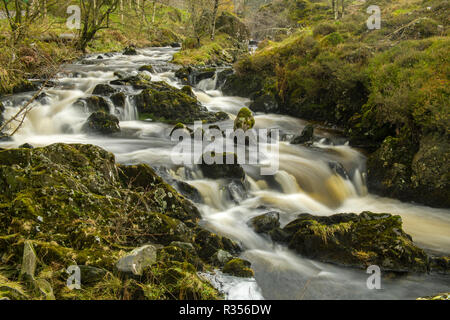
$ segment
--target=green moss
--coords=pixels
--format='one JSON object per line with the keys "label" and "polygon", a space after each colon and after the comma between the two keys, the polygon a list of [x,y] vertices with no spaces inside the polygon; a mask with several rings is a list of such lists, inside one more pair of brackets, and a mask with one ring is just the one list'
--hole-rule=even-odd
{"label": "green moss", "polygon": [[252,269],[250,268],[251,264],[247,261],[242,259],[236,258],[231,260],[226,263],[223,269],[223,272],[237,277],[253,277],[254,273]]}

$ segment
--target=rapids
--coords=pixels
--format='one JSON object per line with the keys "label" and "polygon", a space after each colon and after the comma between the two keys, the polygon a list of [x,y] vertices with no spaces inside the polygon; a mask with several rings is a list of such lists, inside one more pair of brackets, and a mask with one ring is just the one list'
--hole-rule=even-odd
{"label": "rapids", "polygon": [[[319,216],[345,212],[359,213],[363,211],[384,212],[402,215],[405,231],[411,235],[416,243],[428,251],[448,255],[450,251],[450,209],[436,209],[376,196],[368,193],[365,183],[365,158],[361,153],[347,145],[345,139],[327,130],[317,130],[316,134],[323,139],[311,148],[296,146],[280,140],[277,155],[270,152],[264,155],[269,159],[279,157],[279,168],[274,176],[261,176],[256,165],[244,165],[250,188],[248,195],[236,190],[232,200],[224,192],[224,180],[206,180],[194,166],[181,167],[171,164],[175,143],[168,138],[172,127],[161,123],[138,121],[137,110],[129,96],[140,92],[127,87],[118,87],[128,95],[124,111],[118,115],[122,133],[115,137],[87,136],[80,130],[89,114],[73,106],[77,99],[89,96],[96,85],[116,79],[114,72],[119,71],[135,75],[140,66],[151,64],[154,71],[151,75],[153,81],[164,81],[178,88],[183,87],[174,74],[174,67],[169,62],[176,50],[171,48],[152,48],[140,50],[138,56],[125,56],[117,52],[97,60],[98,54],[86,57],[79,62],[65,66],[55,81],[55,87],[45,90],[46,98],[34,103],[33,108],[12,141],[0,142],[0,147],[9,148],[29,143],[35,146],[45,146],[56,142],[94,144],[114,153],[118,162],[126,164],[147,163],[156,168],[164,166],[173,177],[184,180],[199,190],[204,203],[197,203],[203,218],[201,223],[211,230],[240,242],[244,249],[242,256],[252,262],[256,279],[239,279],[221,274],[203,275],[226,293],[230,299],[408,299],[449,290],[450,277],[435,275],[411,275],[382,278],[382,290],[370,290],[365,286],[368,275],[364,270],[349,269],[306,259],[254,232],[246,225],[249,219],[270,209],[280,211],[282,226],[293,220],[298,213],[308,212]],[[248,99],[224,96],[216,87],[216,78],[201,81],[194,90],[200,102],[211,111],[224,111],[235,117],[241,107],[250,104]],[[279,129],[283,136],[298,134],[307,123],[303,120],[281,115],[256,114],[256,128]],[[28,93],[4,97],[6,119],[13,115],[33,94]],[[337,174],[329,164],[335,164],[348,174]],[[233,121],[218,123],[222,129],[231,128]],[[110,102],[111,113],[118,113]]]}

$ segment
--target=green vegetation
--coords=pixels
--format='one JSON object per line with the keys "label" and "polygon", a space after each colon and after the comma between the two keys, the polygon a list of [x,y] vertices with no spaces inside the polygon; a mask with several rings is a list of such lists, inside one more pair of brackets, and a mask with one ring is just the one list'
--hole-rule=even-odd
{"label": "green vegetation", "polygon": [[[264,40],[255,54],[241,59],[235,65],[237,74],[231,77],[224,87],[225,93],[247,96],[255,100],[250,108],[255,111],[265,111],[261,105],[272,105],[272,111],[341,126],[351,138],[352,144],[373,152],[392,139],[398,139],[397,145],[405,146],[406,153],[399,148],[391,148],[393,155],[390,162],[376,153],[369,161],[369,186],[371,190],[382,194],[444,207],[450,205],[448,164],[449,142],[448,124],[450,120],[449,92],[449,46],[447,14],[450,8],[449,1],[432,1],[410,0],[399,3],[388,1],[369,1],[364,4],[357,2],[348,3],[343,17],[336,20],[328,1],[290,1],[290,3],[303,3],[305,15],[292,35],[282,37],[281,41]],[[366,8],[374,3],[382,9],[382,25],[380,30],[368,30]],[[426,162],[417,163],[419,157]]]}

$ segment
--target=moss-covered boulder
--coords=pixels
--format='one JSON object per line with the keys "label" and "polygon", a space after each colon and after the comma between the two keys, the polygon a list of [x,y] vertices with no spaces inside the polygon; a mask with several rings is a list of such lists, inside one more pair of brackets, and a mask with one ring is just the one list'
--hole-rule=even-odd
{"label": "moss-covered boulder", "polygon": [[264,94],[259,96],[253,101],[249,107],[252,111],[256,112],[273,113],[278,113],[279,111],[279,106],[274,95],[267,93]]}
{"label": "moss-covered boulder", "polygon": [[125,55],[136,55],[138,54],[136,48],[133,46],[129,46],[125,48],[122,54]]}
{"label": "moss-covered boulder", "polygon": [[199,165],[204,177],[211,179],[233,179],[237,180],[244,181],[245,177],[245,172],[242,166],[238,162],[236,154],[232,153],[225,153],[214,156],[221,158],[221,163],[216,163],[208,164],[205,160]]}
{"label": "moss-covered boulder", "polygon": [[137,70],[142,72],[145,71],[151,73],[153,72],[153,66],[151,65],[146,65],[142,66]]}
{"label": "moss-covered boulder", "polygon": [[251,267],[251,263],[249,261],[238,258],[236,258],[227,262],[224,267],[223,270],[224,273],[232,275],[238,277],[253,277],[254,275],[254,271],[249,267]]}
{"label": "moss-covered boulder", "polygon": [[429,268],[428,258],[424,251],[416,246],[412,241],[411,237],[402,230],[402,221],[400,216],[393,216],[389,214],[377,214],[369,212],[364,212],[359,215],[353,214],[340,214],[329,216],[315,216],[308,214],[302,214],[295,220],[285,226],[283,230],[290,235],[288,242],[290,248],[307,257],[325,262],[361,268],[366,268],[370,265],[378,265],[382,270],[398,272],[426,272]]}
{"label": "moss-covered boulder", "polygon": [[[114,155],[92,145],[75,145],[55,144],[44,148],[0,150],[0,188],[5,191],[0,194],[0,250],[2,259],[0,263],[0,297],[15,299],[129,299],[220,298],[216,290],[197,276],[196,272],[203,269],[204,264],[196,252],[200,250],[196,223],[199,218],[198,210],[158,176],[146,165],[129,167],[116,165]],[[122,277],[115,265],[129,252],[134,252],[137,257],[141,251],[136,247],[155,248],[167,246],[164,255],[152,251],[139,270],[141,277]],[[79,266],[82,277],[82,290],[70,290],[66,284],[68,275],[65,270],[72,265]],[[219,236],[222,249],[229,250],[230,242]],[[194,251],[179,247],[174,243],[187,243],[194,247]],[[215,237],[205,230],[205,239]]]}
{"label": "moss-covered boulder", "polygon": [[280,216],[278,212],[269,212],[262,215],[257,216],[253,218],[248,221],[248,225],[252,227],[255,231],[257,233],[267,233],[275,229],[280,227]]}
{"label": "moss-covered boulder", "polygon": [[77,100],[73,105],[85,111],[92,112],[104,112],[109,113],[110,108],[108,103],[104,97],[94,95],[86,98],[81,98]]}
{"label": "moss-covered boulder", "polygon": [[126,103],[126,96],[123,92],[119,92],[114,94],[110,97],[110,98],[114,105],[119,108],[124,108]]}
{"label": "moss-covered boulder", "polygon": [[94,88],[93,93],[93,95],[97,95],[106,96],[110,95],[116,92],[116,90],[109,85],[107,84],[99,84]]}
{"label": "moss-covered boulder", "polygon": [[236,117],[234,124],[234,130],[242,129],[244,132],[253,128],[255,124],[255,120],[252,113],[248,108],[244,107],[239,112]]}
{"label": "moss-covered boulder", "polygon": [[215,77],[216,72],[216,68],[210,67],[196,68],[189,66],[181,68],[175,72],[175,76],[181,80],[183,84],[188,85],[194,86],[198,84],[202,80]]}
{"label": "moss-covered boulder", "polygon": [[171,123],[182,123],[189,124],[195,121],[214,122],[226,120],[229,118],[227,114],[222,112],[216,113],[210,112],[198,102],[196,98],[190,96],[183,91],[173,87],[163,82],[153,82],[148,88],[143,90],[139,95],[135,96],[136,106],[138,110],[140,119],[144,120],[149,119],[162,122]]}
{"label": "moss-covered boulder", "polygon": [[111,81],[110,84],[114,85],[123,86],[131,86],[136,90],[148,88],[152,86],[151,77],[142,73],[138,75],[134,76],[122,77],[116,80]]}
{"label": "moss-covered boulder", "polygon": [[120,132],[119,120],[116,116],[108,114],[104,112],[95,112],[88,118],[86,122],[81,129],[86,133],[93,134],[98,134],[109,135]]}
{"label": "moss-covered boulder", "polygon": [[300,135],[294,137],[290,143],[293,144],[304,144],[309,142],[310,143],[313,141],[314,137],[314,127],[311,125],[309,124],[305,126]]}

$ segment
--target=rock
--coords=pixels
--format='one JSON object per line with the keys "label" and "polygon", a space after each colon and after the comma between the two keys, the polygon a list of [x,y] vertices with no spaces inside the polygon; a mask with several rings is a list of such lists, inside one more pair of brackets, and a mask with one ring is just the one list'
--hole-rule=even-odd
{"label": "rock", "polygon": [[198,250],[199,257],[206,260],[206,261],[210,262],[215,253],[219,250],[224,250],[233,253],[237,253],[240,251],[240,247],[236,243],[229,239],[212,233],[209,231],[198,226],[195,231],[195,245],[197,246]]}
{"label": "rock", "polygon": [[413,201],[437,207],[450,207],[450,165],[447,160],[450,156],[450,143],[446,139],[442,139],[437,135],[430,134],[421,138],[420,144],[415,144],[405,138],[401,138],[387,137],[383,142],[377,151],[370,155],[367,162],[368,182],[369,191],[382,195],[397,198],[404,201]]}
{"label": "rock", "polygon": [[55,300],[55,298],[52,286],[47,280],[43,279],[38,279],[33,281],[34,288],[38,295],[42,296],[45,300]]}
{"label": "rock", "polygon": [[3,123],[4,119],[3,113],[5,110],[5,108],[2,102],[0,100],[0,127]]}
{"label": "rock", "polygon": [[218,266],[223,266],[231,260],[233,259],[233,256],[228,252],[224,250],[220,249],[212,256],[212,263]]}
{"label": "rock", "polygon": [[125,108],[126,101],[126,97],[124,93],[123,92],[120,92],[113,94],[110,98],[114,105],[119,108]]}
{"label": "rock", "polygon": [[152,86],[151,77],[142,73],[136,76],[131,76],[112,81],[109,83],[113,85],[128,86],[132,86],[135,90],[151,88]]}
{"label": "rock", "polygon": [[199,191],[194,187],[188,183],[187,183],[183,181],[176,181],[176,188],[182,195],[191,200],[197,203],[202,203],[203,201],[202,197]]}
{"label": "rock", "polygon": [[252,111],[257,112],[272,113],[276,113],[279,111],[279,107],[277,102],[273,95],[269,94],[265,94],[258,97],[253,101],[249,107]]}
{"label": "rock", "polygon": [[129,253],[124,256],[117,262],[116,267],[118,271],[125,274],[142,275],[143,270],[148,267],[149,267],[157,261],[157,249],[152,245],[148,245],[135,249]]}
{"label": "rock", "polygon": [[185,87],[184,85],[182,89],[181,89],[184,93],[193,98],[197,98],[196,97],[193,91],[191,86],[186,85]]}
{"label": "rock", "polygon": [[182,47],[181,43],[177,42],[173,42],[169,45],[173,48],[180,48]]}
{"label": "rock", "polygon": [[145,71],[151,73],[153,72],[153,68],[152,65],[146,65],[142,66],[137,70],[142,72]]}
{"label": "rock", "polygon": [[400,216],[393,216],[389,214],[377,214],[369,212],[364,212],[359,215],[353,214],[340,214],[329,216],[315,216],[308,214],[301,214],[298,218],[284,227],[283,231],[289,234],[289,248],[294,250],[306,257],[320,261],[361,268],[366,268],[370,265],[377,265],[383,270],[397,272],[426,272],[428,268],[428,258],[423,250],[414,245],[410,237],[402,229],[402,221]]}
{"label": "rock", "polygon": [[170,243],[170,246],[173,246],[178,247],[193,254],[196,254],[196,251],[193,245],[192,244],[187,242],[174,241]]}
{"label": "rock", "polygon": [[224,273],[232,275],[238,277],[253,277],[254,275],[254,271],[249,267],[251,267],[251,263],[249,261],[238,258],[236,258],[227,262],[224,267],[223,270]]}
{"label": "rock", "polygon": [[430,271],[442,274],[449,274],[450,272],[450,257],[446,256],[447,257],[430,257]]}
{"label": "rock", "polygon": [[93,93],[93,95],[98,95],[107,96],[112,94],[116,92],[116,90],[109,85],[107,84],[99,84],[94,88]]}
{"label": "rock", "polygon": [[[207,164],[204,160],[199,166],[205,178],[214,179],[235,179],[243,181],[245,178],[245,172],[241,165],[237,163],[237,156],[234,154],[228,153],[222,153],[222,164],[213,163],[215,164]],[[232,157],[233,163],[227,161],[227,157]]]}
{"label": "rock", "polygon": [[21,145],[17,148],[22,148],[31,149],[35,148],[30,144],[26,143]]}
{"label": "rock", "polygon": [[97,112],[102,111],[108,113],[110,108],[108,103],[105,99],[105,98],[98,96],[89,96],[91,97],[78,99],[73,105],[77,106],[82,109],[87,109],[88,112]]}
{"label": "rock", "polygon": [[20,273],[21,277],[30,280],[34,279],[34,277],[36,269],[37,260],[36,253],[34,249],[31,241],[25,241],[24,246],[22,264]]}
{"label": "rock", "polygon": [[89,285],[97,283],[103,280],[107,273],[107,271],[103,269],[90,266],[83,265],[79,265],[81,276],[81,285]]}
{"label": "rock", "polygon": [[83,132],[91,134],[98,134],[109,135],[120,132],[119,119],[112,115],[107,114],[103,112],[95,112],[89,117],[85,123],[82,128]]}
{"label": "rock", "polygon": [[205,68],[195,68],[188,66],[190,67],[185,67],[180,69],[175,72],[175,76],[181,80],[183,84],[193,86],[197,85],[199,82],[205,79],[213,78],[214,77],[216,73],[216,69],[214,68],[209,67]]}
{"label": "rock", "polygon": [[135,97],[136,106],[138,110],[140,119],[151,119],[155,121],[170,123],[183,123],[188,124],[198,120],[209,122],[223,121],[229,118],[227,114],[220,112],[216,113],[210,112],[198,102],[196,98],[191,97],[181,90],[179,90],[163,82],[153,82],[150,86]]}
{"label": "rock", "polygon": [[252,129],[255,124],[255,120],[252,113],[248,108],[244,107],[239,112],[235,120],[234,125],[234,130],[242,129],[244,132],[248,130]]}
{"label": "rock", "polygon": [[123,52],[123,55],[136,55],[138,54],[136,48],[132,46],[129,46],[125,48]]}
{"label": "rock", "polygon": [[280,226],[280,216],[279,212],[270,212],[263,214],[264,215],[257,216],[249,220],[248,225],[252,227],[255,231],[257,233],[268,233],[274,229],[279,228]]}
{"label": "rock", "polygon": [[304,144],[310,142],[311,144],[314,138],[314,127],[308,123],[302,131],[302,133],[298,136],[294,137],[292,141],[291,140],[291,144]]}
{"label": "rock", "polygon": [[216,76],[217,76],[216,90],[219,89],[221,89],[224,84],[229,76],[231,76],[234,72],[234,71],[231,67],[230,69],[226,69],[218,71]]}
{"label": "rock", "polygon": [[245,97],[253,99],[261,95],[260,93],[263,88],[263,84],[264,80],[259,74],[254,73],[238,74],[235,73],[227,77],[226,82],[222,85],[222,90],[225,95]]}

